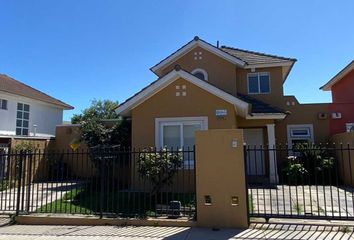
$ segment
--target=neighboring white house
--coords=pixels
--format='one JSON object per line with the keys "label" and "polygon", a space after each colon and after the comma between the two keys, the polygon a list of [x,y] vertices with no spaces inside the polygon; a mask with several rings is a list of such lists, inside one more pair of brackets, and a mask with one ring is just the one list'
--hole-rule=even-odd
{"label": "neighboring white house", "polygon": [[39,137],[54,137],[56,126],[62,124],[63,120],[63,110],[73,109],[73,107],[40,91],[33,88],[5,75],[0,74],[0,144],[6,139],[14,137],[34,138]]}

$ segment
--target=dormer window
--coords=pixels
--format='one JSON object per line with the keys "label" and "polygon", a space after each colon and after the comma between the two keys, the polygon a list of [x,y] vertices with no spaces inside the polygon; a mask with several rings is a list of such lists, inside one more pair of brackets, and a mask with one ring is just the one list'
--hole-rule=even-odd
{"label": "dormer window", "polygon": [[251,94],[265,94],[270,93],[270,74],[266,72],[262,72],[264,73],[249,73],[247,77],[248,77],[248,93]]}
{"label": "dormer window", "polygon": [[207,72],[203,69],[197,68],[199,69],[194,69],[191,73],[196,77],[202,80],[208,81],[208,76]]}

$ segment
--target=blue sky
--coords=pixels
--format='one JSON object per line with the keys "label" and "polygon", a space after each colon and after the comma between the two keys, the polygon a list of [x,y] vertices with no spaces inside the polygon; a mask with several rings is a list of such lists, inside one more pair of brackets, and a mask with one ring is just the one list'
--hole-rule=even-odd
{"label": "blue sky", "polygon": [[149,68],[190,40],[196,35],[213,44],[218,40],[223,45],[297,58],[297,62],[285,84],[285,94],[295,94],[302,103],[331,101],[330,93],[320,91],[319,87],[327,81],[354,58],[354,1],[350,0],[335,1],[313,0],[294,1],[260,0],[237,1],[179,0],[160,1],[76,0],[6,0],[0,0],[0,71],[66,102],[76,107],[74,111],[66,111],[64,117],[67,121],[74,114],[89,106],[92,99],[107,99],[123,101],[156,78]]}

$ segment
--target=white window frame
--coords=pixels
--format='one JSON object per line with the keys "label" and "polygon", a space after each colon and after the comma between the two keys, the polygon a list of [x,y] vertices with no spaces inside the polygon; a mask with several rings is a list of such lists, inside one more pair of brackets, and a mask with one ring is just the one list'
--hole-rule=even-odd
{"label": "white window frame", "polygon": [[[18,102],[16,106],[16,112],[15,129],[15,134],[18,136],[29,136],[30,134],[30,111],[31,107],[30,104]],[[28,127],[25,127],[23,126],[23,122],[24,120],[28,121]],[[22,126],[20,127],[17,126],[17,121],[20,120],[22,121]],[[22,104],[23,105],[23,109],[21,110],[18,109],[18,104]],[[18,112],[21,112],[22,114],[22,118],[18,118],[17,116]],[[28,119],[25,119],[24,117],[24,113],[28,113],[29,116]],[[19,135],[17,135],[17,129],[19,129],[21,130],[21,134]],[[26,104],[27,106],[28,104],[28,111],[25,111],[24,109]],[[27,131],[27,135],[23,134],[23,130],[26,129]]]}
{"label": "white window frame", "polygon": [[[155,146],[159,149],[163,147],[163,126],[167,126],[171,125],[175,126],[177,125],[181,126],[186,125],[190,125],[201,124],[201,130],[207,130],[208,128],[208,117],[188,117],[166,118],[156,118],[155,121]],[[194,164],[192,164],[188,161],[184,162],[185,168],[187,165],[189,170],[194,168]],[[181,142],[181,146],[183,146],[183,127],[180,127]]]}
{"label": "white window frame", "polygon": [[[247,76],[247,88],[248,94],[263,94],[267,94],[271,93],[271,80],[270,73],[268,72],[251,72],[253,73],[248,73]],[[269,81],[269,92],[261,92],[260,85],[261,85],[260,82],[260,76],[263,75],[268,75]],[[254,92],[251,93],[250,90],[250,88],[249,77],[253,75],[253,76],[257,75],[258,83],[258,92],[254,93]]]}
{"label": "white window frame", "polygon": [[[0,99],[0,110],[8,110],[8,100],[4,99]],[[6,102],[6,108],[3,108],[3,102]]]}
{"label": "white window frame", "polygon": [[[208,117],[187,117],[167,118],[156,118],[155,121],[155,145],[158,149],[159,148],[163,147],[163,133],[161,130],[163,126],[174,125],[180,125],[180,126],[185,124],[188,123],[188,125],[201,124],[201,130],[207,130],[208,128]],[[182,139],[182,147],[183,145],[183,137]],[[183,131],[183,128],[181,128],[181,131]],[[182,137],[183,133],[181,133]]]}
{"label": "white window frame", "polygon": [[208,81],[208,74],[205,70],[200,68],[198,68],[194,69],[191,73],[193,75],[198,72],[203,74],[204,76],[204,80],[207,81]]}
{"label": "white window frame", "polygon": [[353,132],[354,127],[354,123],[346,123],[346,132]]}
{"label": "white window frame", "polygon": [[[292,146],[292,140],[308,140],[312,142],[313,144],[314,140],[314,137],[313,124],[293,124],[291,125],[287,125],[288,144],[289,148],[293,147]],[[305,136],[296,136],[292,135],[292,130],[303,130],[305,129],[307,130],[309,134]]]}

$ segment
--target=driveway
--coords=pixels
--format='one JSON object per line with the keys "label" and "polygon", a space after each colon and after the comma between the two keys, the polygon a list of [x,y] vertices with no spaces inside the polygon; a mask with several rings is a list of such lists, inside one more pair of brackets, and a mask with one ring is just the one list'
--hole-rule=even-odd
{"label": "driveway", "polygon": [[248,189],[250,197],[252,195],[252,206],[254,214],[261,213],[272,214],[295,215],[297,214],[302,215],[329,216],[354,217],[354,201],[353,188],[341,188],[334,186],[296,186],[278,185],[271,188],[259,188],[256,186]]}
{"label": "driveway", "polygon": [[67,240],[84,240],[88,239],[95,240],[124,239],[147,240],[163,239],[172,240],[207,240],[218,239],[222,240],[231,239],[344,239],[353,239],[353,232],[348,233],[338,227],[293,225],[265,224],[256,224],[245,230],[229,229],[223,229],[218,231],[214,231],[210,229],[196,228],[170,227],[134,227],[130,226],[126,227],[112,226],[42,226],[20,225],[7,226],[0,228],[0,239],[8,239],[15,240],[19,239],[28,240],[42,240],[46,239]]}

